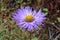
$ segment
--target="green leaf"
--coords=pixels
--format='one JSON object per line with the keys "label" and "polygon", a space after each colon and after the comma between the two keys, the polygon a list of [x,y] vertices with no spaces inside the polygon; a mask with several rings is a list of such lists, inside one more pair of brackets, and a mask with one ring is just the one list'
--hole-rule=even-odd
{"label": "green leaf", "polygon": [[37,2],[40,2],[42,0],[37,0]]}
{"label": "green leaf", "polygon": [[22,3],[24,1],[22,0],[17,0],[18,3]]}
{"label": "green leaf", "polygon": [[36,37],[31,40],[38,40],[38,38]]}
{"label": "green leaf", "polygon": [[60,22],[60,18],[57,18],[59,22]]}
{"label": "green leaf", "polygon": [[43,12],[44,11],[48,12],[48,9],[47,8],[43,8]]}
{"label": "green leaf", "polygon": [[43,8],[43,12],[45,13],[46,16],[48,13],[48,9],[47,8]]}
{"label": "green leaf", "polygon": [[6,30],[3,30],[5,31],[0,32],[0,37],[4,35],[5,33],[6,35]]}
{"label": "green leaf", "polygon": [[31,3],[32,0],[27,0],[28,3]]}

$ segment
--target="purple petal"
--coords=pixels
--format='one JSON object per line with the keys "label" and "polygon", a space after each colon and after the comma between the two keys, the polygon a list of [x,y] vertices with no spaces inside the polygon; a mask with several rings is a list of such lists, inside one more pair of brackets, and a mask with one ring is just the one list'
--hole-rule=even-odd
{"label": "purple petal", "polygon": [[17,25],[20,26],[26,23],[24,22],[16,22]]}
{"label": "purple petal", "polygon": [[25,7],[23,10],[24,14],[29,15],[27,14],[32,14],[32,9],[29,7]]}
{"label": "purple petal", "polygon": [[42,10],[40,9],[37,14],[42,13]]}
{"label": "purple petal", "polygon": [[34,29],[38,30],[39,28],[35,23],[34,28]]}
{"label": "purple petal", "polygon": [[30,24],[27,30],[29,31],[33,31],[33,26],[31,25]]}
{"label": "purple petal", "polygon": [[33,13],[34,17],[37,13],[36,10],[34,10]]}
{"label": "purple petal", "polygon": [[24,29],[28,28],[28,25],[26,24],[25,23],[22,27],[22,29]]}

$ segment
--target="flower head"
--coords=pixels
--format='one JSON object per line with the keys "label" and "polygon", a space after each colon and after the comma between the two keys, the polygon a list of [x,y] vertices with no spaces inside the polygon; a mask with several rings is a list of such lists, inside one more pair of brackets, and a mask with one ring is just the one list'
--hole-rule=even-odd
{"label": "flower head", "polygon": [[37,13],[36,10],[32,10],[32,8],[28,7],[26,7],[24,8],[19,9],[14,13],[13,18],[15,21],[16,19],[16,23],[20,28],[25,29],[29,31],[39,30],[38,29],[40,28],[38,26],[39,24],[42,25],[42,23],[46,18],[45,19],[45,15],[41,10],[41,8]]}

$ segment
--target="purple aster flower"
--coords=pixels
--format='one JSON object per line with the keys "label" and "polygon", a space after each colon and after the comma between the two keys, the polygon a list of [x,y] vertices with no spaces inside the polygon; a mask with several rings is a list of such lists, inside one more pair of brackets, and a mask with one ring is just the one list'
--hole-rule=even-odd
{"label": "purple aster flower", "polygon": [[46,18],[45,19],[45,15],[41,10],[41,8],[37,13],[36,10],[32,10],[32,8],[28,7],[26,7],[24,8],[19,9],[14,13],[13,18],[15,21],[16,19],[16,24],[21,28],[25,30],[25,29],[29,31],[39,30],[37,29],[39,29],[38,25],[42,25],[42,23]]}

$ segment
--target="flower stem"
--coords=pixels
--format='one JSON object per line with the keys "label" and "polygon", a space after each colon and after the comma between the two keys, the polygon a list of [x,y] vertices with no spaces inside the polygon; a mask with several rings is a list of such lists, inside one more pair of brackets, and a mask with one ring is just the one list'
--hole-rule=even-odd
{"label": "flower stem", "polygon": [[32,40],[31,37],[31,31],[30,34],[30,40]]}

